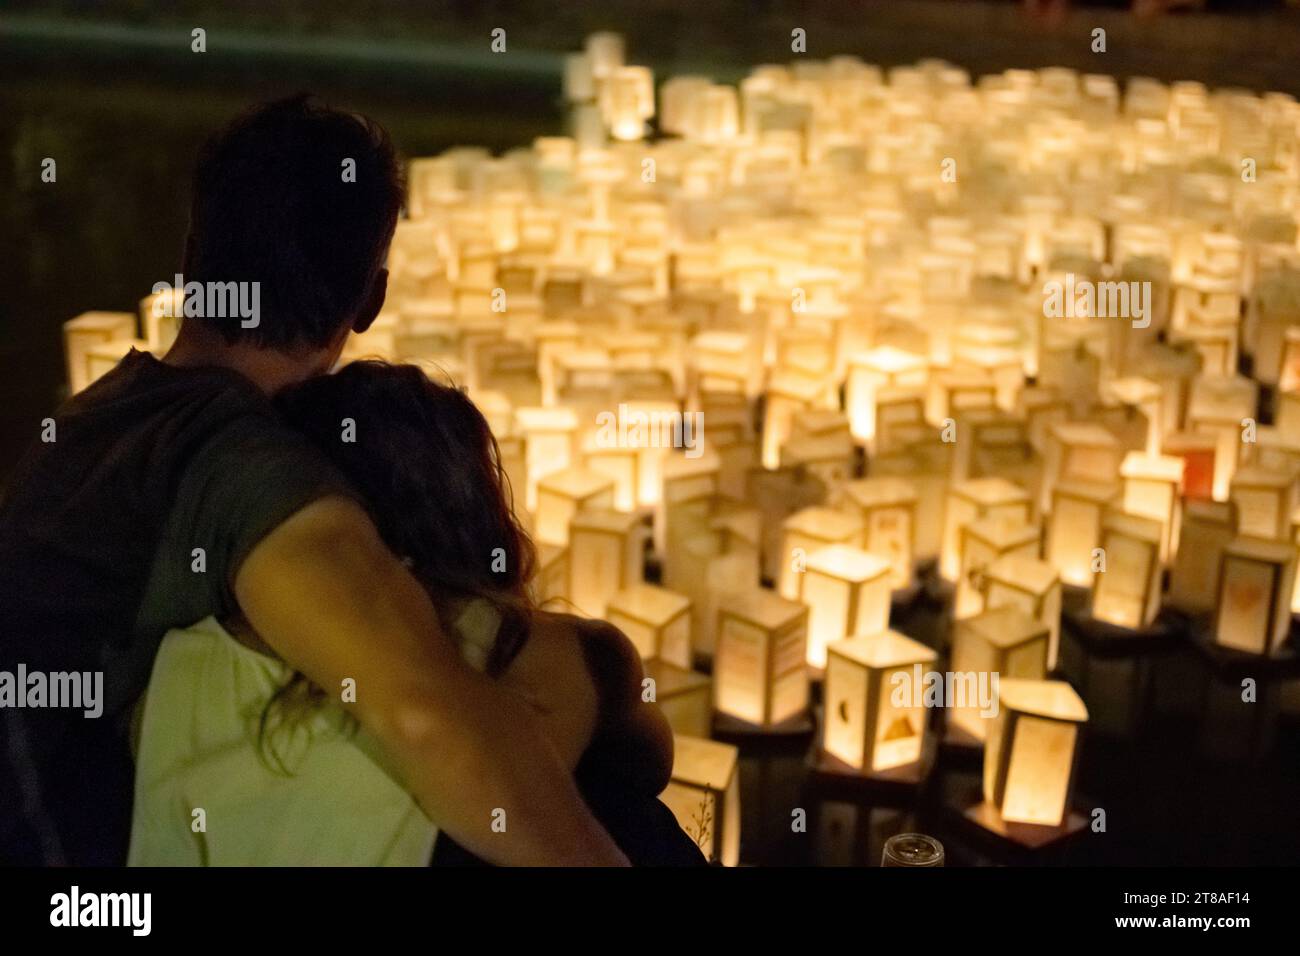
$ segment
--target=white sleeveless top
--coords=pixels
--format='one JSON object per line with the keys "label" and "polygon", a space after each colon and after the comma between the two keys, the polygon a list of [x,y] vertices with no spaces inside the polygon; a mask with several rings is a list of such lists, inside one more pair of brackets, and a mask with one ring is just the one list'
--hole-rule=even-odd
{"label": "white sleeveless top", "polygon": [[[162,642],[144,699],[137,757],[129,866],[425,866],[429,861],[437,831],[403,787],[384,769],[375,742],[334,702],[325,702],[292,731],[276,735],[275,743],[291,775],[280,773],[264,760],[258,748],[258,724],[269,699],[292,675],[291,667],[236,642],[212,617],[185,629],[169,631]],[[500,625],[497,613],[486,601],[469,603],[456,622],[464,658],[481,671]]]}

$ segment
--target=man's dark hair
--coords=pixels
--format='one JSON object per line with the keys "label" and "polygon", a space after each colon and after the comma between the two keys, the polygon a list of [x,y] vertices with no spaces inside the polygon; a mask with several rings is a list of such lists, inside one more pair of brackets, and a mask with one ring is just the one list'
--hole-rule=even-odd
{"label": "man's dark hair", "polygon": [[[244,342],[263,348],[324,347],[364,303],[376,273],[383,265],[404,196],[402,173],[388,133],[378,124],[360,115],[334,110],[306,94],[257,106],[211,137],[200,152],[194,178],[190,228],[184,274],[185,282],[260,282],[260,321],[256,327],[242,328],[240,318],[203,317],[231,343]],[[355,162],[355,176],[350,175],[348,160]]]}

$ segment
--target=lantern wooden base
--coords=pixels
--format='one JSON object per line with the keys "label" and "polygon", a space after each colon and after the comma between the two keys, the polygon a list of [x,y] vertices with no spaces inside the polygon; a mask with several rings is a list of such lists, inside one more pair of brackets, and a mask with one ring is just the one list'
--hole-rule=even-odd
{"label": "lantern wooden base", "polygon": [[[1211,621],[1204,621],[1192,629],[1192,645],[1205,675],[1201,686],[1199,748],[1209,760],[1225,764],[1259,764],[1267,758],[1272,750],[1281,708],[1283,685],[1300,677],[1300,652],[1297,648],[1294,632],[1275,654],[1267,656],[1248,653],[1225,647],[1213,641]],[[1243,701],[1243,680],[1254,680],[1254,701]]]}
{"label": "lantern wooden base", "polygon": [[962,810],[962,818],[977,827],[985,834],[1015,851],[1039,852],[1055,848],[1086,830],[1088,824],[1087,819],[1082,813],[1068,808],[1061,824],[1056,826],[1006,822],[992,805],[982,799]]}
{"label": "lantern wooden base", "polygon": [[926,734],[919,759],[911,763],[881,771],[863,770],[855,768],[824,751],[820,732],[805,762],[810,774],[810,782],[826,790],[859,796],[910,798],[926,783],[935,766],[938,748],[934,734]]}

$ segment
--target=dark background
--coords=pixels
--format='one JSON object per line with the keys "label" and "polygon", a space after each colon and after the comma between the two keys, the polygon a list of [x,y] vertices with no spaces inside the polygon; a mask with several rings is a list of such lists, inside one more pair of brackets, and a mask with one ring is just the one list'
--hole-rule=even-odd
{"label": "dark background", "polygon": [[[306,88],[382,121],[406,156],[428,155],[462,143],[504,150],[561,129],[560,58],[598,28],[624,33],[630,62],[651,64],[658,80],[688,70],[734,81],[756,63],[788,61],[791,28],[804,27],[811,58],[849,52],[885,66],[938,56],[978,73],[1046,65],[1300,93],[1300,12],[1276,3],[1212,3],[1209,11],[1139,19],[1115,4],[1076,5],[1069,13],[1033,18],[1017,3],[976,0],[830,0],[814,3],[743,0],[648,0],[630,3],[356,0],[352,2],[239,0],[148,3],[135,0],[7,0],[0,10],[0,484],[63,394],[62,322],[84,310],[133,310],[152,284],[176,272],[186,223],[188,180],[197,146],[207,134],[250,103]],[[1293,863],[1300,859],[1300,733],[1286,723],[1270,758],[1252,766],[1215,764],[1197,756],[1198,723],[1150,724],[1126,739],[1090,736],[1078,780],[1089,805],[1108,808],[1109,833],[1085,838],[1052,861],[1080,863]],[[746,863],[878,862],[882,836],[911,826],[944,835],[953,862],[1007,862],[962,838],[943,817],[942,797],[979,781],[977,774],[945,770],[925,799],[894,810],[861,799],[835,800],[807,791],[801,743],[747,744],[743,766]],[[938,630],[924,606],[901,626],[919,637]],[[790,806],[810,808],[809,836],[790,833]],[[506,28],[509,53],[494,56],[487,45],[492,28]],[[58,183],[40,182],[40,162],[47,155],[58,160]],[[1108,52],[1092,54],[1089,35],[1096,25],[1107,29]],[[207,30],[207,53],[190,53],[190,29]]]}

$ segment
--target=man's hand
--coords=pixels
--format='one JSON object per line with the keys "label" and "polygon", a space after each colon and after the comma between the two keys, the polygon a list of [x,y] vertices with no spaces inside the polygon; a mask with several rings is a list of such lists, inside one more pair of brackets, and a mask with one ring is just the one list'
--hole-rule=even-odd
{"label": "man's hand", "polygon": [[241,564],[234,582],[234,594],[254,631],[285,660],[329,693],[340,693],[344,679],[355,680],[356,702],[348,706],[386,752],[400,778],[432,821],[470,851],[492,863],[518,865],[624,865],[628,862],[584,805],[571,777],[537,727],[535,715],[524,702],[465,665],[452,641],[442,632],[428,595],[383,543],[364,509],[345,497],[329,497],[306,506],[264,538]]}

